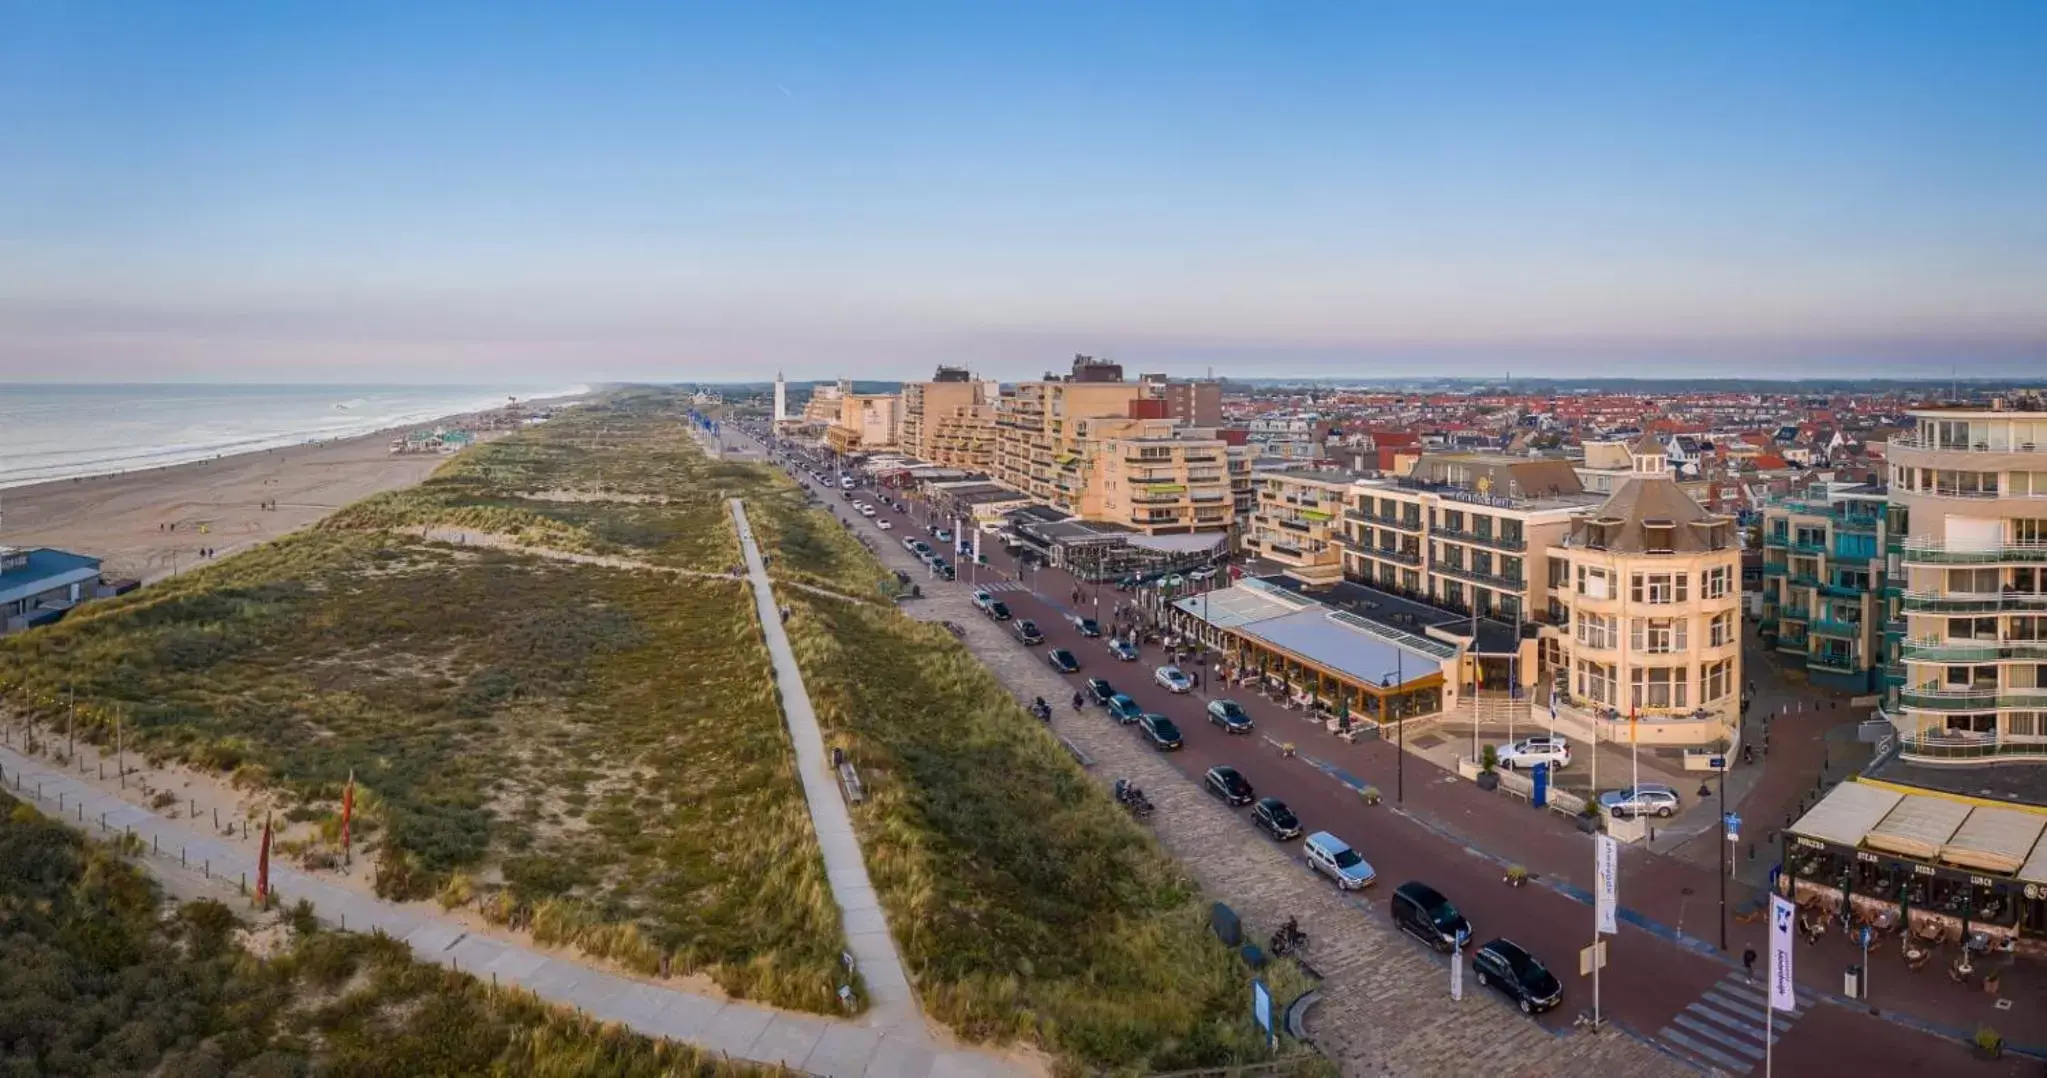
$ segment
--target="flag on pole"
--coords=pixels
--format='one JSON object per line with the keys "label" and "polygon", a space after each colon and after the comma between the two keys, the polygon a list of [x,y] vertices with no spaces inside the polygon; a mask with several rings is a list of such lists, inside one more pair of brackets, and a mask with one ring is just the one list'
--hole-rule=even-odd
{"label": "flag on pole", "polygon": [[1630,741],[1631,745],[1636,743],[1636,734],[1638,718],[1638,708],[1631,707],[1629,718]]}
{"label": "flag on pole", "polygon": [[270,817],[267,813],[260,845],[257,866],[257,878],[255,895],[259,906],[267,906],[269,887],[268,881],[272,835],[272,823]]}
{"label": "flag on pole", "polygon": [[1787,898],[1772,894],[1771,899],[1771,913],[1769,947],[1770,971],[1769,1005],[1771,1009],[1791,1011],[1797,1009],[1793,976],[1793,930],[1796,907]]}
{"label": "flag on pole", "polygon": [[351,826],[355,784],[352,768],[343,794],[340,834],[345,856],[351,851]]}
{"label": "flag on pole", "polygon": [[1610,935],[1617,934],[1618,881],[1618,844],[1610,834],[1602,832],[1595,835],[1595,875],[1596,929],[1598,933]]}

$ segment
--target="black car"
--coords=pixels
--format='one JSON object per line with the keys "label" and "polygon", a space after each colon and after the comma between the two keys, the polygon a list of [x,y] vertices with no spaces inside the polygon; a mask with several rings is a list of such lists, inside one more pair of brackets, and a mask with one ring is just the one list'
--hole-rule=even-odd
{"label": "black car", "polygon": [[1119,694],[1105,678],[1089,678],[1084,685],[1085,691],[1095,704],[1106,706],[1109,700]]}
{"label": "black car", "polygon": [[1270,797],[1259,799],[1253,807],[1251,815],[1254,824],[1277,840],[1287,841],[1301,837],[1302,831],[1298,819],[1281,799]]}
{"label": "black car", "polygon": [[1232,807],[1251,804],[1255,798],[1251,784],[1234,768],[1227,766],[1216,766],[1207,771],[1204,783],[1206,789]]}
{"label": "black car", "polygon": [[933,568],[942,579],[949,581],[956,581],[956,571],[953,566],[941,559],[933,562]]}
{"label": "black car", "polygon": [[1397,888],[1391,900],[1389,909],[1395,925],[1440,952],[1448,954],[1467,943],[1472,934],[1471,926],[1461,913],[1438,891],[1420,881],[1410,881]]}
{"label": "black car", "polygon": [[1543,964],[1518,945],[1504,939],[1496,939],[1484,945],[1473,955],[1473,968],[1478,985],[1494,987],[1518,1006],[1524,1014],[1534,1014],[1552,1009],[1561,1001],[1561,983]]}
{"label": "black car", "polygon": [[1018,637],[1025,645],[1034,646],[1042,643],[1044,638],[1034,621],[1027,619],[1014,621],[1013,630]]}
{"label": "black car", "polygon": [[1067,674],[1078,672],[1081,668],[1078,662],[1071,652],[1065,649],[1055,648],[1046,652],[1048,661],[1052,667],[1060,673]]}
{"label": "black car", "polygon": [[1180,749],[1184,743],[1177,727],[1169,717],[1155,713],[1143,713],[1138,720],[1138,724],[1149,740],[1161,751],[1170,751]]}
{"label": "black car", "polygon": [[1210,720],[1232,734],[1249,733],[1253,728],[1253,723],[1250,717],[1239,704],[1232,700],[1220,699],[1209,703],[1206,710]]}
{"label": "black car", "polygon": [[1077,617],[1072,620],[1081,636],[1088,638],[1100,638],[1101,630],[1097,621],[1091,618]]}
{"label": "black car", "polygon": [[990,603],[986,609],[989,617],[998,622],[1010,620],[1012,614],[1006,604],[1000,601],[995,601]]}

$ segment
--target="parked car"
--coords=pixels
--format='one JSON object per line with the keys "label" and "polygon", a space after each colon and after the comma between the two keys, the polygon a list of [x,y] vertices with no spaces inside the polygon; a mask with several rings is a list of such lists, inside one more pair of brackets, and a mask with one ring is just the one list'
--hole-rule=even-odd
{"label": "parked car", "polygon": [[1255,798],[1251,785],[1232,767],[1219,765],[1208,770],[1204,780],[1204,786],[1213,795],[1223,800],[1230,806],[1235,807],[1252,803]]}
{"label": "parked car", "polygon": [[1193,686],[1192,678],[1174,665],[1160,666],[1155,671],[1155,681],[1170,692],[1177,694],[1190,692]]}
{"label": "parked car", "polygon": [[1308,836],[1303,845],[1304,854],[1311,870],[1327,876],[1342,890],[1362,889],[1376,880],[1376,873],[1372,866],[1348,844],[1328,832],[1317,832]]}
{"label": "parked car", "polygon": [[996,621],[1008,621],[1011,617],[1011,612],[1004,602],[998,601],[992,601],[986,609],[988,616]]}
{"label": "parked car", "polygon": [[951,581],[956,580],[956,571],[953,566],[942,559],[934,559],[931,564],[935,572],[944,580]]}
{"label": "parked car", "polygon": [[952,532],[946,528],[939,528],[933,533],[935,538],[941,542],[951,542],[953,538]]}
{"label": "parked car", "polygon": [[1067,674],[1076,673],[1081,669],[1077,660],[1071,652],[1065,649],[1053,648],[1046,652],[1048,661],[1052,667],[1060,673]]}
{"label": "parked car", "polygon": [[871,518],[875,516],[876,511],[872,505],[862,503],[858,503],[857,508],[861,515]]}
{"label": "parked car", "polygon": [[1288,841],[1301,836],[1302,832],[1298,819],[1281,799],[1271,797],[1259,798],[1253,807],[1251,817],[1254,824],[1277,840]]}
{"label": "parked car", "polygon": [[1562,736],[1538,735],[1525,738],[1513,743],[1500,746],[1497,750],[1498,766],[1508,770],[1531,768],[1538,764],[1547,763],[1555,770],[1569,765],[1571,757],[1568,741]]}
{"label": "parked car", "polygon": [[1099,625],[1094,619],[1075,615],[1070,619],[1082,637],[1097,638],[1102,635]]}
{"label": "parked car", "polygon": [[1119,638],[1110,638],[1107,647],[1111,654],[1120,661],[1133,662],[1139,658],[1140,653],[1138,648],[1130,642]]}
{"label": "parked car", "polygon": [[989,605],[995,601],[991,593],[984,589],[976,588],[971,593],[971,602],[978,609],[985,611]]}
{"label": "parked car", "polygon": [[1169,717],[1155,713],[1144,713],[1139,717],[1138,724],[1149,740],[1161,751],[1172,751],[1182,747],[1183,741],[1179,730]]}
{"label": "parked car", "polygon": [[1232,700],[1222,699],[1209,702],[1207,708],[1207,713],[1211,722],[1223,727],[1230,734],[1250,733],[1254,727],[1252,720],[1239,704]]}
{"label": "parked car", "polygon": [[1418,881],[1409,881],[1396,889],[1390,902],[1390,912],[1395,925],[1440,952],[1447,954],[1467,943],[1471,936],[1471,927],[1461,913],[1436,890]]}
{"label": "parked car", "polygon": [[1084,690],[1094,703],[1100,705],[1106,705],[1112,697],[1119,695],[1106,679],[1097,677],[1088,679],[1084,684]]}
{"label": "parked car", "polygon": [[1137,722],[1143,711],[1129,695],[1118,693],[1109,698],[1106,706],[1111,716],[1126,724]]}
{"label": "parked car", "polygon": [[1473,955],[1473,969],[1478,985],[1496,988],[1523,1012],[1531,1015],[1552,1009],[1561,1001],[1562,984],[1542,963],[1520,946],[1504,939],[1496,939],[1480,947]]}
{"label": "parked car", "polygon": [[921,556],[925,551],[926,548],[922,541],[915,538],[906,536],[902,541],[902,545],[908,551]]}
{"label": "parked car", "polygon": [[891,530],[892,526],[891,522],[884,518],[875,520],[876,525],[879,530]]}
{"label": "parked car", "polygon": [[1677,791],[1668,785],[1657,783],[1644,783],[1639,785],[1605,792],[1599,795],[1599,805],[1612,816],[1625,817],[1647,814],[1666,819],[1680,810],[1680,800]]}
{"label": "parked car", "polygon": [[1011,629],[1023,644],[1029,646],[1034,646],[1042,643],[1044,638],[1034,621],[1025,618],[1014,622]]}
{"label": "parked car", "polygon": [[1208,580],[1216,575],[1216,571],[1212,568],[1202,568],[1191,571],[1187,575],[1188,579],[1199,582]]}

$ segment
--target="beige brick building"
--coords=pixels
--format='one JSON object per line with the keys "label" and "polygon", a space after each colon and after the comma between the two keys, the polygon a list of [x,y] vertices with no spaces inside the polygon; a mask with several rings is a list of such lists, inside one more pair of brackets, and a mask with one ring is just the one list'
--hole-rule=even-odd
{"label": "beige brick building", "polygon": [[1114,523],[1153,535],[1230,530],[1235,519],[1235,491],[1250,483],[1250,459],[1243,449],[1230,446],[1210,430],[1186,426],[1177,420],[1100,417],[1072,421],[1074,450],[1055,459],[1053,504],[1091,521]]}
{"label": "beige brick building", "polygon": [[1350,473],[1317,471],[1276,471],[1255,473],[1252,480],[1257,500],[1242,537],[1243,549],[1285,567],[1286,574],[1309,583],[1330,583],[1344,578],[1344,511],[1349,508],[1358,477]]}
{"label": "beige brick building", "polygon": [[998,383],[973,379],[965,368],[939,367],[933,380],[903,383],[900,448],[908,455],[933,464],[977,470],[992,468],[995,447],[993,402],[999,395]]}
{"label": "beige brick building", "polygon": [[[1129,417],[1131,402],[1143,399],[1143,386],[1121,381],[1119,368],[1115,380],[1074,378],[1024,382],[999,398],[995,406],[995,440],[992,474],[996,480],[1044,502],[1066,507],[1072,496],[1062,492],[1057,476],[1080,458],[1079,421],[1092,418]],[[1076,371],[1082,371],[1080,360],[1076,360]]]}

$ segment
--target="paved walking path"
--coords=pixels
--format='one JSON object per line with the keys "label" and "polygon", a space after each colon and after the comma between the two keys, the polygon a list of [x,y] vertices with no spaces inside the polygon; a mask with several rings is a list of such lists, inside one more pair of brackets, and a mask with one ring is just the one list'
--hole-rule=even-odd
{"label": "paved walking path", "polygon": [[995,1053],[961,1049],[934,1053],[926,1025],[866,867],[836,773],[825,753],[823,737],[781,617],[771,582],[740,498],[729,500],[769,651],[811,818],[823,855],[832,892],[841,912],[848,946],[866,986],[870,1004],[865,1026],[884,1033],[884,1040],[933,1054],[935,1074],[1007,1074],[1019,1069]]}

